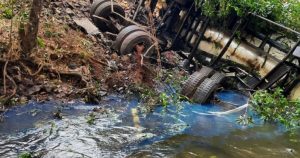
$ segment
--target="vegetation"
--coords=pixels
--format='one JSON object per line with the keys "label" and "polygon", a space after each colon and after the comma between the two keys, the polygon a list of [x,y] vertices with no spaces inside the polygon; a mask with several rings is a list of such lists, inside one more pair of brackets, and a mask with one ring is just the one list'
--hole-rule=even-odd
{"label": "vegetation", "polygon": [[[82,32],[72,29],[69,24],[74,21],[70,21],[67,13],[63,12],[58,13],[50,11],[52,4],[50,1],[28,0],[2,0],[0,3],[0,71],[1,75],[0,79],[0,106],[7,107],[11,105],[21,104],[21,102],[31,100],[28,98],[34,98],[37,100],[44,100],[47,98],[55,98],[60,100],[78,98],[82,98],[93,95],[99,97],[98,92],[94,83],[97,78],[99,82],[102,78],[102,72],[106,70],[106,63],[101,61],[105,58],[102,54],[102,47],[89,37],[83,36]],[[43,97],[41,93],[46,93],[50,95]],[[43,6],[40,2],[38,7],[36,1],[45,3]],[[99,76],[92,78],[93,74],[99,74]],[[96,59],[95,56],[96,49],[98,53]],[[67,97],[65,97],[68,92],[70,92]],[[62,8],[57,9],[62,11]],[[52,93],[55,91],[59,93]]]}
{"label": "vegetation", "polygon": [[[300,31],[300,1],[296,0],[288,0],[290,1],[282,0],[204,0],[203,6],[204,14],[210,17],[221,19],[229,18],[229,16],[236,15],[240,17],[244,17],[247,13],[252,12],[270,19],[283,24],[299,31]],[[201,0],[195,0],[199,7]]]}
{"label": "vegetation", "polygon": [[29,153],[23,153],[18,156],[20,158],[32,158],[33,156]]}
{"label": "vegetation", "polygon": [[96,120],[96,115],[94,113],[90,113],[86,119],[87,119],[87,123],[90,125],[94,125]]}
{"label": "vegetation", "polygon": [[273,92],[263,91],[257,91],[253,96],[250,103],[257,114],[260,115],[263,120],[267,122],[280,123],[290,129],[300,127],[300,100],[292,101],[288,100],[283,94],[283,93],[282,89],[278,88]]}

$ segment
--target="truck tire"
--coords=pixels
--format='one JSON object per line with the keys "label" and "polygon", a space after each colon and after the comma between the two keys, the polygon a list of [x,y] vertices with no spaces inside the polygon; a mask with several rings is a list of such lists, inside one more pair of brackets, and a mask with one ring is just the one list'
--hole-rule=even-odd
{"label": "truck tire", "polygon": [[94,15],[97,8],[103,3],[108,1],[110,0],[95,0],[92,4],[90,8],[90,15],[91,19],[93,19],[93,15]]}
{"label": "truck tire", "polygon": [[[136,25],[129,25],[131,26],[124,27],[118,34],[116,39],[114,43],[114,49],[119,51],[124,40],[127,36],[134,32],[139,31],[145,31],[142,28]],[[120,56],[120,53],[119,54]]]}
{"label": "truck tire", "polygon": [[222,83],[222,82],[225,78],[226,77],[223,73],[217,72],[213,75],[212,74],[212,78],[211,76],[210,79],[215,81],[215,82],[219,84]]}
{"label": "truck tire", "polygon": [[145,51],[149,49],[151,47],[152,43],[152,41],[150,37],[146,32],[142,31],[136,31],[130,34],[125,38],[124,39],[122,43],[119,51],[120,55],[124,55],[132,53],[136,50],[134,50],[137,44],[143,44],[145,48]]}
{"label": "truck tire", "polygon": [[[113,14],[111,8],[111,1],[108,1],[101,3],[97,8],[93,14],[106,19],[109,20],[109,17],[114,15]],[[102,32],[111,31],[111,28],[108,27],[105,22],[101,20],[94,17],[92,19],[95,24]],[[125,12],[123,8],[119,5],[117,3],[113,2],[114,11],[118,13],[123,16],[125,16]],[[120,22],[121,24],[124,20],[117,16],[115,18],[120,20]]]}
{"label": "truck tire", "polygon": [[209,78],[208,78],[204,80],[199,86],[194,94],[192,98],[194,102],[201,104],[206,103],[209,98],[212,94],[218,87],[219,85],[216,81]]}
{"label": "truck tire", "polygon": [[203,67],[200,69],[201,70],[194,73],[184,82],[183,87],[181,91],[181,94],[190,98],[192,97],[197,88],[205,79],[209,77],[214,73],[213,69],[212,69],[208,67]]}

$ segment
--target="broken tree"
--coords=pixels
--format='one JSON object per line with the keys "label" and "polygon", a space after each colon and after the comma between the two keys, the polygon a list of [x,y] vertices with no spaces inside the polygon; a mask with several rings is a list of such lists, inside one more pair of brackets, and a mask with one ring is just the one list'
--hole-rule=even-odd
{"label": "broken tree", "polygon": [[37,37],[39,25],[40,15],[42,10],[43,0],[33,0],[30,13],[29,20],[25,27],[24,24],[21,23],[20,25],[21,27],[19,31],[21,46],[21,48],[23,52],[25,58],[28,58],[32,50],[37,44]]}

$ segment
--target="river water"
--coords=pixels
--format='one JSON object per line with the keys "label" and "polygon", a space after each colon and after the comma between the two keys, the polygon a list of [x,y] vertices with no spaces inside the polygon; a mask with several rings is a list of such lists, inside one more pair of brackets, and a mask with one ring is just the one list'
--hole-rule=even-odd
{"label": "river water", "polygon": [[[186,102],[182,102],[180,107],[171,105],[167,108],[159,107],[151,112],[145,112],[143,107],[136,98],[127,98],[120,96],[111,95],[103,99],[100,105],[87,105],[80,102],[75,102],[63,105],[54,102],[38,103],[29,103],[28,105],[13,108],[5,113],[4,122],[0,123],[0,157],[6,158],[11,157],[18,157],[21,153],[29,152],[39,156],[47,158],[90,157],[94,158],[119,157],[184,157],[189,158],[193,157],[214,158],[265,158],[300,157],[300,136],[299,131],[292,133],[286,132],[283,127],[276,125],[264,124],[256,117],[253,125],[245,127],[236,123],[236,119],[246,110],[226,115],[213,115],[212,112],[220,112],[228,110],[228,106],[215,105],[211,104],[202,105],[192,104]],[[237,106],[241,106],[247,103],[248,98],[238,93],[231,91],[224,91],[215,95],[223,102],[232,103],[231,107]],[[86,122],[91,118],[90,114],[96,107],[98,112],[93,112],[95,116],[92,125]],[[53,113],[60,111],[63,117],[61,120],[53,118]],[[248,113],[251,112],[248,108]]]}

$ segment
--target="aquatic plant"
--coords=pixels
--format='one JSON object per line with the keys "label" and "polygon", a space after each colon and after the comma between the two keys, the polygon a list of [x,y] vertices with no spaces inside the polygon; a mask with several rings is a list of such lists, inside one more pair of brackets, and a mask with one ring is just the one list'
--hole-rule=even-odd
{"label": "aquatic plant", "polygon": [[18,156],[18,158],[32,158],[33,156],[29,153],[25,152],[27,153],[23,153]]}
{"label": "aquatic plant", "polygon": [[94,125],[95,124],[96,116],[94,113],[90,113],[86,119],[87,119],[87,123],[90,125]]}
{"label": "aquatic plant", "polygon": [[267,122],[280,123],[287,127],[288,129],[292,129],[300,127],[300,100],[289,100],[283,95],[283,91],[281,88],[277,88],[272,92],[270,92],[265,90],[261,90],[254,93],[252,99],[251,97],[250,105],[251,103],[253,109],[263,120]]}

